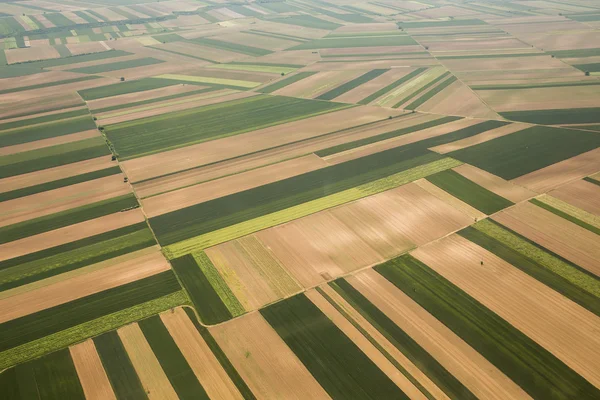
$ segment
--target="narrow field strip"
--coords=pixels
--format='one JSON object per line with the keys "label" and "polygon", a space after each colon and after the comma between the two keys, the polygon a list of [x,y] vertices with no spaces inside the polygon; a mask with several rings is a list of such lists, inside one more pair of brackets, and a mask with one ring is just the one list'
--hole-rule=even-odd
{"label": "narrow field strip", "polygon": [[390,84],[366,97],[358,102],[358,104],[368,104],[400,86],[423,72],[428,68],[422,67],[414,70],[403,77]]}
{"label": "narrow field strip", "polygon": [[286,78],[280,80],[276,82],[256,90],[257,92],[266,93],[271,93],[282,88],[309,77],[317,73],[312,71],[302,71]]}
{"label": "narrow field strip", "polygon": [[598,235],[600,235],[600,228],[598,225],[598,218],[591,214],[588,215],[593,218],[592,222],[595,224],[591,224],[578,218],[570,213],[561,210],[548,203],[534,198],[530,200],[530,203],[534,204],[548,211],[573,223],[585,229]]}
{"label": "narrow field strip", "polygon": [[388,69],[375,69],[364,74],[335,88],[328,91],[316,97],[316,99],[321,100],[332,100],[339,96],[373,79],[374,79],[390,70]]}
{"label": "narrow field strip", "polygon": [[93,341],[90,339],[86,341],[69,348],[70,353],[83,389],[86,399],[96,399],[117,400],[113,391]]}
{"label": "narrow field strip", "polygon": [[551,207],[556,210],[573,217],[574,218],[597,229],[600,229],[600,216],[577,207],[552,195],[543,194],[535,199],[531,199]]}

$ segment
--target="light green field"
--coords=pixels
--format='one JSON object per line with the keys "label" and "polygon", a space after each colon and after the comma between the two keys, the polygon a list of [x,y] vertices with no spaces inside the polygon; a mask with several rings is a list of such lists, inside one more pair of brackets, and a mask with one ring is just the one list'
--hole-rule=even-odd
{"label": "light green field", "polygon": [[445,67],[433,67],[389,93],[374,103],[384,107],[390,107],[397,103],[398,100],[406,97],[420,88],[426,85],[446,72]]}
{"label": "light green field", "polygon": [[154,77],[156,78],[169,79],[181,81],[213,84],[230,86],[234,86],[246,88],[253,88],[262,84],[260,82],[256,82],[239,80],[219,78],[207,77],[195,76],[172,74],[165,74]]}
{"label": "light green field", "polygon": [[39,28],[37,24],[27,16],[25,15],[24,15],[20,17],[30,28],[34,30]]}
{"label": "light green field", "polygon": [[278,66],[256,65],[232,64],[217,64],[208,68],[215,69],[236,70],[240,71],[257,72],[261,72],[281,74],[282,73],[286,74],[294,71],[298,68]]}

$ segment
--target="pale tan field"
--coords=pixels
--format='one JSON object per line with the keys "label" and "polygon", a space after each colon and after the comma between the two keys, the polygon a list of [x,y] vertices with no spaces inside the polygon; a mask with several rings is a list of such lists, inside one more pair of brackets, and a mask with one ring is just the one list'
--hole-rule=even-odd
{"label": "pale tan field", "polygon": [[241,173],[257,168],[264,167],[311,153],[328,147],[397,129],[424,122],[437,118],[436,115],[416,114],[406,114],[399,118],[390,120],[388,119],[365,126],[343,129],[333,134],[286,145],[270,150],[266,150],[229,160],[197,168],[135,184],[136,193],[141,197],[146,197],[163,191],[172,190],[201,182],[212,180],[234,174]]}
{"label": "pale tan field", "polygon": [[512,111],[533,110],[577,108],[596,107],[600,99],[600,93],[596,86],[570,86],[568,87],[550,87],[530,89],[486,90],[478,90],[477,93],[488,105],[498,112]]}
{"label": "pale tan field", "polygon": [[[322,168],[327,166],[327,163],[312,153],[306,156],[286,161],[230,176],[151,197],[142,201],[142,205],[146,214],[149,218],[200,203],[274,182]],[[141,196],[140,192],[136,192]]]}
{"label": "pale tan field", "polygon": [[462,149],[494,139],[503,136],[522,130],[531,126],[530,124],[518,123],[512,123],[507,125],[483,132],[479,134],[456,141],[442,145],[430,148],[430,150],[443,154]]}
{"label": "pale tan field", "polygon": [[414,68],[395,68],[388,71],[378,77],[367,82],[339,96],[334,100],[338,102],[355,103],[365,98],[379,90],[393,83],[414,70]]}
{"label": "pale tan field", "polygon": [[402,146],[420,141],[426,139],[442,135],[461,129],[480,123],[482,120],[478,120],[465,118],[460,120],[454,121],[444,124],[403,135],[393,138],[352,149],[324,157],[326,161],[332,164],[337,164],[359,158],[385,150]]}
{"label": "pale tan field", "polygon": [[541,53],[540,56],[516,57],[485,58],[455,59],[442,59],[441,61],[450,71],[473,71],[482,70],[486,71],[495,70],[534,70],[560,68],[565,68],[565,64],[558,59]]}
{"label": "pale tan field", "polygon": [[180,27],[192,26],[210,23],[199,15],[180,15],[177,19],[171,20],[162,21],[161,26],[169,28]]}
{"label": "pale tan field", "polygon": [[486,214],[485,214],[459,199],[455,197],[423,178],[416,181],[414,183],[421,188],[437,198],[463,213],[474,221],[479,220],[486,217]]}
{"label": "pale tan field", "polygon": [[466,178],[472,181],[490,191],[515,203],[526,200],[535,196],[535,193],[523,187],[518,186],[511,182],[506,181],[501,178],[468,164],[464,164],[460,166],[452,169]]}
{"label": "pale tan field", "polygon": [[600,149],[596,149],[590,151],[527,174],[511,181],[518,185],[522,186],[539,193],[547,192],[559,186],[584,177],[600,170]]}
{"label": "pale tan field", "polygon": [[282,39],[239,32],[240,33],[236,33],[219,36],[215,36],[214,39],[243,45],[250,45],[253,47],[261,48],[276,51],[296,46],[299,42]]}
{"label": "pale tan field", "polygon": [[128,105],[126,104],[177,94],[185,93],[191,91],[203,89],[203,86],[191,85],[183,83],[162,88],[148,90],[140,92],[131,93],[93,100],[87,101],[88,107],[92,110],[121,105]]}
{"label": "pale tan field", "polygon": [[155,253],[89,273],[85,275],[76,277],[28,292],[22,293],[0,300],[1,313],[0,314],[0,323],[24,316],[106,290],[169,270],[170,266],[160,252]]}
{"label": "pale tan field", "polygon": [[600,243],[597,235],[571,222],[528,202],[524,202],[496,214],[493,219],[531,240],[596,275],[600,276]]}
{"label": "pale tan field", "polygon": [[279,64],[287,64],[308,65],[321,60],[320,54],[316,54],[309,50],[288,50],[283,52],[277,52],[254,58],[255,57],[239,59],[240,61],[247,62],[259,62]]}
{"label": "pale tan field", "polygon": [[0,245],[0,260],[5,260],[74,241],[144,221],[143,213],[139,210],[133,210],[123,213],[117,213],[64,227],[51,231],[28,237]]}
{"label": "pale tan field", "polygon": [[89,339],[84,342],[70,347],[69,350],[77,372],[78,377],[83,389],[86,399],[91,400],[117,400],[113,391],[99,356],[97,352],[93,341]]}
{"label": "pale tan field", "polygon": [[[595,386],[600,386],[600,372],[596,367],[600,354],[600,337],[596,334],[600,329],[600,318],[547,286],[484,249],[458,235],[452,235],[441,240],[424,246],[410,253],[437,272],[559,358]],[[485,265],[479,264],[482,259]]]}
{"label": "pale tan field", "polygon": [[427,66],[436,66],[440,64],[432,57],[399,58],[397,57],[377,59],[375,55],[368,60],[361,58],[346,60],[348,62],[325,61],[309,65],[306,70],[323,72],[332,71],[345,72],[358,71],[366,72],[375,69],[382,69],[403,68]]}
{"label": "pale tan field", "polygon": [[196,56],[200,56],[207,59],[223,63],[228,62],[240,57],[241,56],[237,53],[205,46],[198,45],[193,43],[172,42],[164,44],[157,45],[157,47],[176,52]]}
{"label": "pale tan field", "polygon": [[89,22],[84,19],[73,12],[65,11],[61,13],[67,18],[77,24],[86,24]]}
{"label": "pale tan field", "polygon": [[91,138],[99,136],[101,134],[96,130],[89,130],[82,132],[66,135],[56,137],[22,144],[4,147],[0,148],[0,156],[18,153],[42,148],[62,144],[68,143]]}
{"label": "pale tan field", "polygon": [[50,168],[43,170],[1,179],[0,180],[0,193],[6,192],[36,185],[43,183],[70,177],[112,167],[116,165],[109,156],[103,156],[97,158],[69,164],[62,166]]}
{"label": "pale tan field", "polygon": [[60,58],[60,54],[58,52],[54,47],[50,46],[37,46],[39,47],[23,48],[6,50],[5,54],[8,64],[21,63],[31,61],[43,60],[55,58]]}
{"label": "pale tan field", "polygon": [[[337,48],[321,49],[319,53],[324,56],[361,55],[369,54],[375,56],[379,54],[388,54],[388,58],[390,53],[398,53],[394,56],[411,57],[417,57],[414,53],[423,51],[422,47],[418,45],[409,45],[405,46],[387,46],[365,47]],[[419,54],[418,57],[430,57],[430,56],[423,54]]]}
{"label": "pale tan field", "polygon": [[[51,110],[55,110],[60,104],[61,99],[67,99],[71,98],[74,104],[65,103],[61,109],[64,113],[66,108],[84,105],[82,99],[74,92],[79,90],[107,85],[118,82],[111,78],[100,78],[94,79],[29,90],[1,95],[0,100],[2,103],[6,102],[7,110],[12,107],[13,103],[18,104],[26,109],[28,104],[31,105],[47,102]],[[71,79],[74,75],[65,75],[65,72],[61,72],[61,79]],[[52,104],[51,99],[56,99],[58,103]],[[43,114],[46,110],[42,109],[38,111]],[[75,77],[82,77],[80,73]]]}
{"label": "pale tan field", "polygon": [[459,337],[410,298],[374,270],[370,269],[347,279],[353,286],[403,330],[443,366],[450,373],[465,385],[473,394],[479,398],[504,400],[509,399],[531,399],[526,393],[499,370]]}
{"label": "pale tan field", "polygon": [[352,70],[350,71],[331,71],[321,72],[301,80],[276,91],[275,94],[287,96],[307,98],[314,98],[336,87],[361,75],[368,71],[360,71]]}
{"label": "pale tan field", "polygon": [[582,180],[578,180],[551,191],[549,194],[554,197],[580,208],[586,211],[600,216],[600,187],[592,183]]}
{"label": "pale tan field", "polygon": [[423,45],[428,46],[430,51],[454,51],[477,50],[508,49],[516,49],[523,48],[528,46],[519,40],[511,37],[505,37],[503,38],[496,38],[480,40],[461,40],[439,41],[421,41]]}
{"label": "pale tan field", "polygon": [[257,398],[274,399],[331,399],[306,368],[275,331],[258,312],[254,312],[208,329],[212,334],[235,368]]}
{"label": "pale tan field", "polygon": [[254,235],[252,235],[221,244],[204,250],[233,292],[236,297],[247,311],[255,310],[265,305],[298,292],[301,288],[285,270],[275,255]]}
{"label": "pale tan field", "polygon": [[4,119],[27,114],[33,114],[46,112],[50,110],[63,109],[84,105],[82,99],[74,92],[56,95],[56,88],[52,88],[55,92],[55,96],[38,96],[35,90],[36,94],[24,96],[28,92],[23,92],[5,95],[0,98],[0,118]]}
{"label": "pale tan field", "polygon": [[356,346],[391,380],[411,399],[424,400],[428,398],[412,383],[355,327],[319,293],[313,289],[305,293],[311,302],[318,307],[320,311],[328,317],[345,335],[349,337]]}
{"label": "pale tan field", "polygon": [[182,308],[179,307],[170,312],[161,313],[160,317],[200,383],[211,399],[242,399],[241,395],[219,362]]}
{"label": "pale tan field", "polygon": [[[179,171],[185,169],[192,168],[262,150],[309,138],[338,130],[384,119],[391,115],[400,115],[401,111],[384,110],[380,108],[364,106],[334,112],[289,123],[212,141],[190,146],[183,148],[126,161],[120,164],[130,179],[134,182]],[[298,132],[293,136],[284,134],[291,131]]]}
{"label": "pale tan field", "polygon": [[127,18],[118,13],[107,8],[95,8],[94,11],[108,19],[110,21],[118,21],[127,19]]}
{"label": "pale tan field", "polygon": [[273,21],[265,20],[256,24],[257,26],[252,29],[256,29],[268,32],[284,34],[295,36],[308,39],[314,39],[323,37],[329,33],[327,30],[297,26],[286,24],[278,23]]}
{"label": "pale tan field", "polygon": [[3,205],[3,211],[0,215],[0,226],[5,226],[81,206],[104,200],[126,194],[130,192],[129,187],[123,180],[121,174],[110,176],[76,184],[7,201]]}
{"label": "pale tan field", "polygon": [[178,400],[178,397],[151,348],[138,325],[134,323],[119,329],[117,332],[146,393],[147,393],[150,400]]}
{"label": "pale tan field", "polygon": [[86,54],[91,53],[95,53],[107,51],[106,47],[102,44],[105,42],[89,42],[85,43],[67,44],[66,47],[68,48],[72,55]]}

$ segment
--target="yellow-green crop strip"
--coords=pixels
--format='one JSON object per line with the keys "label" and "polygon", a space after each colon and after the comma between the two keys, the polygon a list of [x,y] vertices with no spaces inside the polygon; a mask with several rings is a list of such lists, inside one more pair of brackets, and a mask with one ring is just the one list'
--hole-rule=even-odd
{"label": "yellow-green crop strip", "polygon": [[557,209],[578,219],[599,229],[600,229],[600,217],[574,206],[557,198],[545,194],[535,199]]}
{"label": "yellow-green crop strip", "polygon": [[167,258],[172,259],[194,252],[277,225],[355,200],[382,192],[411,182],[441,171],[459,166],[463,163],[448,157],[440,160],[406,170],[384,178],[302,204],[260,217],[249,220],[211,232],[178,242],[163,248],[163,251]]}
{"label": "yellow-green crop strip", "polygon": [[169,79],[181,81],[203,83],[215,84],[232,86],[236,86],[246,88],[253,88],[262,84],[259,82],[255,82],[249,81],[219,78],[196,76],[183,75],[175,74],[164,74],[154,77],[156,78]]}

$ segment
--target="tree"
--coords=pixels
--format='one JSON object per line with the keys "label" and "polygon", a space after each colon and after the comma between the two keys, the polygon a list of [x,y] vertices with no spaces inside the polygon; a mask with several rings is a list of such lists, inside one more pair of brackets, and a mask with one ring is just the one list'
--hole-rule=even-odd
{"label": "tree", "polygon": [[126,78],[122,77],[120,79],[121,82],[125,81],[125,79]]}

